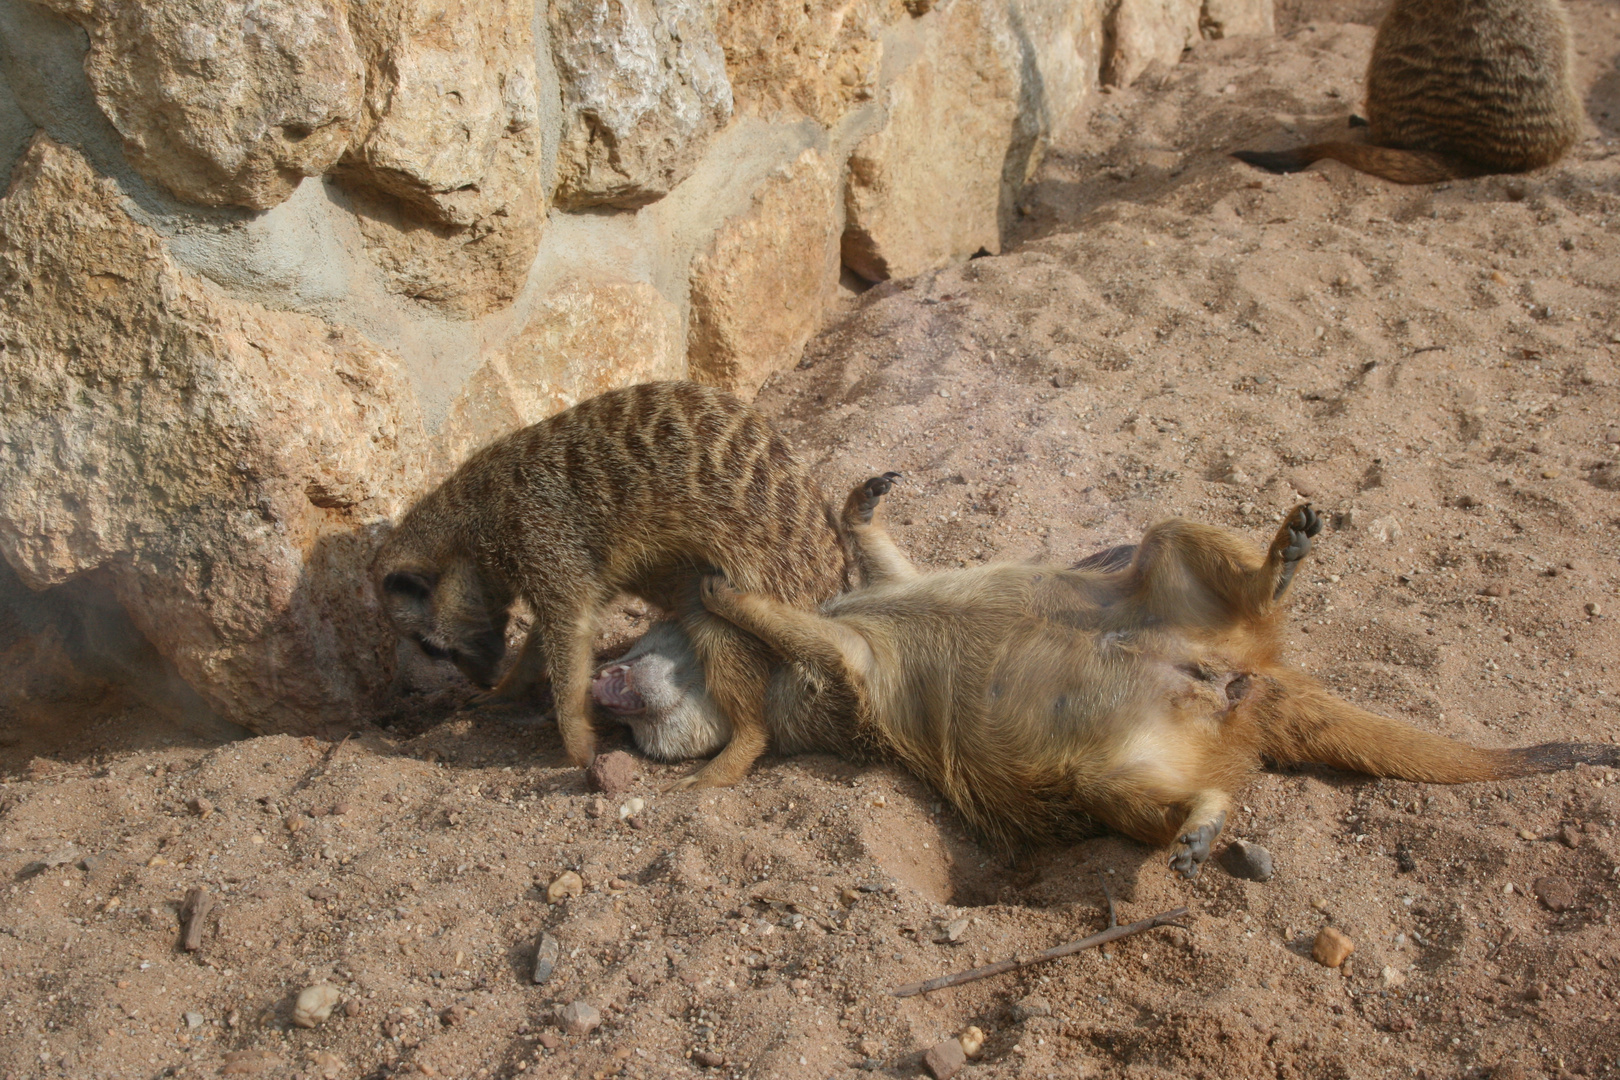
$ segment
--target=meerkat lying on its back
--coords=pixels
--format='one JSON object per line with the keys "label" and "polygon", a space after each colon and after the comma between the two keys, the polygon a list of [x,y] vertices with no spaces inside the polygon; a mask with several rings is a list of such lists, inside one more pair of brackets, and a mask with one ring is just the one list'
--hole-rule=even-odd
{"label": "meerkat lying on its back", "polygon": [[[1207,858],[1235,793],[1266,760],[1281,764],[1315,762],[1384,777],[1447,783],[1505,778],[1617,760],[1616,747],[1559,743],[1516,750],[1482,750],[1358,709],[1282,662],[1278,638],[1284,599],[1320,525],[1308,506],[1296,507],[1264,553],[1224,530],[1178,519],[1154,525],[1135,547],[1110,549],[1069,569],[1011,563],[925,575],[914,570],[871,515],[887,482],[878,479],[857,490],[846,506],[844,528],[870,584],[825,602],[819,613],[793,609],[711,577],[704,586],[705,605],[767,643],[781,659],[767,695],[766,719],[779,748],[898,760],[949,798],[972,826],[992,840],[1012,844],[1061,837],[1100,822],[1146,843],[1175,846],[1170,865],[1190,877]],[[716,735],[693,696],[669,708],[659,717],[643,712],[638,731],[668,723],[657,744],[668,755],[703,747]],[[624,672],[603,669],[625,705],[665,689],[647,651]],[[683,668],[674,636],[659,656],[669,671]]]}
{"label": "meerkat lying on its back", "polygon": [[705,610],[696,592],[701,575],[715,571],[789,606],[810,606],[843,588],[845,554],[831,509],[814,481],[763,417],[728,393],[690,383],[653,383],[606,393],[484,447],[406,514],[372,563],[379,596],[396,629],[432,656],[452,660],[473,682],[489,687],[504,653],[509,609],[521,598],[533,613],[534,625],[516,660],[492,692],[495,699],[520,700],[549,672],[563,743],[575,764],[589,765],[596,746],[589,713],[593,642],[603,608],[621,592],[633,593],[673,614],[695,651],[711,701],[729,718],[730,734],[720,755],[687,781],[701,786],[730,785],[742,776],[768,743],[760,711],[771,661],[762,643]]}
{"label": "meerkat lying on its back", "polygon": [[1550,164],[1564,155],[1579,138],[1583,111],[1574,85],[1571,31],[1559,0],[1395,0],[1378,29],[1366,79],[1368,143],[1328,142],[1282,152],[1239,151],[1236,158],[1273,172],[1295,172],[1322,158],[1335,158],[1356,169],[1400,183],[1417,184],[1496,173],[1518,173]]}

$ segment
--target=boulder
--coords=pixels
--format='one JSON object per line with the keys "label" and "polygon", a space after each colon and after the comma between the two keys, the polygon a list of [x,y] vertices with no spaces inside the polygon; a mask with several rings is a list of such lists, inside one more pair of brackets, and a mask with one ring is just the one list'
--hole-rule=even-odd
{"label": "boulder", "polygon": [[[1015,0],[1009,7],[1010,26],[1021,58],[1020,71],[1023,81],[1021,125],[1034,130],[1043,141],[1076,133],[1083,114],[1099,84],[1104,35],[1103,0]],[[1039,162],[1038,153],[1029,156],[1030,172]]]}
{"label": "boulder", "polygon": [[1121,0],[1113,18],[1112,46],[1104,65],[1104,81],[1117,86],[1128,86],[1151,67],[1168,68],[1178,63],[1184,50],[1200,38],[1201,0]]}
{"label": "boulder", "polygon": [[818,328],[838,283],[841,227],[838,173],[816,149],[805,149],[796,160],[768,174],[756,190],[747,210],[723,222],[706,249],[693,260],[690,281],[691,308],[688,338],[688,360],[692,379],[750,398],[770,374],[796,365],[809,338]]}
{"label": "boulder", "polygon": [[181,200],[213,206],[236,205],[262,210],[282,202],[305,177],[325,173],[345,150],[359,121],[365,72],[341,0],[154,0],[137,4],[110,0],[41,0],[44,6],[77,22],[90,36],[85,68],[98,105],[122,137],[126,158],[141,175],[163,186]]}
{"label": "boulder", "polygon": [[721,0],[718,18],[719,35],[739,112],[762,117],[788,119],[803,115],[831,128],[855,106],[874,98],[883,54],[881,36],[885,28],[909,18],[903,0],[807,0],[803,3],[783,3],[778,0]]}
{"label": "boulder", "polygon": [[0,440],[0,553],[27,587],[41,589],[94,573],[144,636],[221,716],[259,732],[316,733],[369,707],[390,677],[394,644],[365,585],[374,530],[422,485],[421,432],[413,396],[392,357],[348,329],[230,299],[211,283],[179,270],[155,232],[129,218],[115,183],[98,177],[79,153],[40,134],[17,165],[0,210]]}
{"label": "boulder", "polygon": [[713,134],[729,122],[733,105],[724,56],[716,34],[714,0],[622,0],[609,4],[594,0],[551,0],[549,18],[552,53],[561,79],[564,113],[555,196],[558,205],[570,209],[601,205],[635,208],[660,199],[692,171]]}
{"label": "boulder", "polygon": [[1004,8],[965,0],[930,15],[920,54],[887,85],[882,94],[885,121],[856,146],[850,158],[842,252],[844,264],[869,281],[912,276],[983,251],[999,253],[1003,228],[1036,146],[1032,125],[1022,121],[1020,53]]}
{"label": "boulder", "polygon": [[479,315],[509,304],[520,288],[538,247],[546,207],[539,149],[540,113],[530,7],[514,3],[446,5],[436,0],[383,0],[351,7],[351,17],[367,73],[363,128],[335,172],[341,183],[355,193],[363,231],[396,292],[439,304],[460,315]]}
{"label": "boulder", "polygon": [[686,377],[678,309],[647,283],[571,279],[558,284],[542,298],[524,328],[497,349],[475,371],[452,404],[436,443],[443,465],[454,466],[474,450],[502,434],[543,419],[607,390],[646,381]]}
{"label": "boulder", "polygon": [[1275,17],[1273,0],[1204,0],[1200,21],[1200,30],[1203,37],[1212,40],[1240,36],[1270,35],[1275,33]]}

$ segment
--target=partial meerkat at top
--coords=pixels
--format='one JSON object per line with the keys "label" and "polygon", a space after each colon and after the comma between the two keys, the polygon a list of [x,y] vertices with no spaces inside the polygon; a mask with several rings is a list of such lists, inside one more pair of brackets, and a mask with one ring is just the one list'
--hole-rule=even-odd
{"label": "partial meerkat at top", "polygon": [[1295,172],[1327,157],[1396,183],[1419,184],[1498,173],[1518,173],[1546,166],[1560,159],[1579,139],[1584,116],[1573,82],[1574,58],[1570,26],[1560,0],[1395,0],[1377,30],[1366,79],[1367,142],[1325,142],[1278,152],[1238,151],[1233,157],[1273,172]]}
{"label": "partial meerkat at top", "polygon": [[406,513],[375,556],[372,569],[378,595],[396,630],[436,658],[452,660],[476,685],[491,687],[504,654],[510,610],[521,599],[534,622],[519,654],[488,698],[522,701],[549,675],[564,747],[575,764],[589,765],[596,751],[589,696],[594,639],[604,608],[621,592],[639,596],[672,614],[694,647],[712,700],[728,719],[732,736],[717,757],[685,783],[701,786],[729,785],[740,779],[767,744],[761,711],[770,657],[759,641],[705,610],[697,596],[701,575],[717,571],[789,606],[810,606],[843,588],[845,555],[834,515],[820,488],[762,416],[728,393],[691,383],[665,382],[610,391],[482,448]]}
{"label": "partial meerkat at top", "polygon": [[[1620,760],[1620,746],[1557,744],[1515,749],[1480,749],[1364,710],[1333,695],[1281,656],[1282,609],[1321,525],[1309,506],[1296,507],[1264,551],[1226,530],[1176,518],[1153,525],[1136,546],[1108,549],[1068,569],[1034,564],[1001,564],[926,574],[914,570],[873,515],[888,480],[876,477],[850,495],[843,524],[866,585],[826,601],[818,612],[794,609],[711,577],[703,587],[705,605],[768,644],[779,659],[767,696],[766,718],[779,750],[897,761],[945,795],[979,834],[1008,846],[1088,832],[1099,822],[1151,845],[1173,845],[1171,867],[1191,877],[1209,856],[1233,797],[1263,764],[1319,763],[1376,776],[1442,783],[1496,780]],[[703,752],[722,736],[673,627],[663,629],[657,641],[604,668],[597,678],[597,697],[631,724],[644,750],[669,758]]]}

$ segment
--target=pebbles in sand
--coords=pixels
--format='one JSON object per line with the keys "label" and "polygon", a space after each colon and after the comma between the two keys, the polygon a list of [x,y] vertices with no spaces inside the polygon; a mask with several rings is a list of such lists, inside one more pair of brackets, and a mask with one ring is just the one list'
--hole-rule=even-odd
{"label": "pebbles in sand", "polygon": [[1326,967],[1336,968],[1343,964],[1355,948],[1354,942],[1347,936],[1330,926],[1324,926],[1318,933],[1312,946],[1312,958]]}
{"label": "pebbles in sand", "polygon": [[1274,870],[1273,858],[1270,852],[1262,846],[1245,840],[1238,840],[1227,846],[1219,856],[1220,865],[1234,877],[1257,882],[1266,882],[1272,877]]}
{"label": "pebbles in sand", "polygon": [[306,988],[298,995],[293,1010],[292,1021],[295,1026],[306,1028],[315,1028],[329,1017],[341,998],[339,990],[329,983],[319,983]]}

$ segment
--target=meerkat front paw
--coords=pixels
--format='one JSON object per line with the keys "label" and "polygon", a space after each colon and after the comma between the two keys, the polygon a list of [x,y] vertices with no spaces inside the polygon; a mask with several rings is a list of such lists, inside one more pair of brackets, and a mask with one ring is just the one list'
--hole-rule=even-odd
{"label": "meerkat front paw", "polygon": [[739,594],[726,578],[716,573],[704,577],[700,583],[700,598],[706,609],[717,614],[723,614],[732,607]]}

